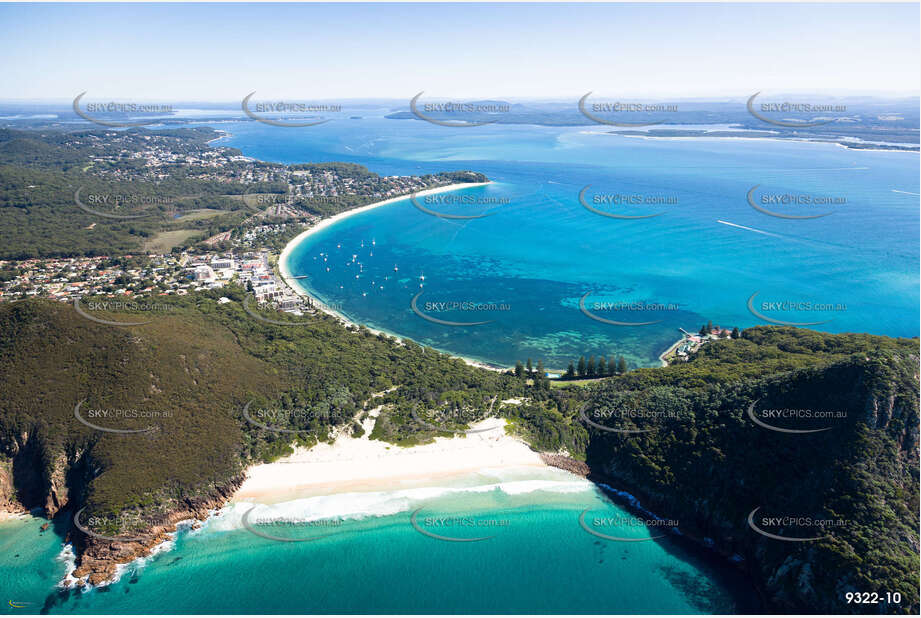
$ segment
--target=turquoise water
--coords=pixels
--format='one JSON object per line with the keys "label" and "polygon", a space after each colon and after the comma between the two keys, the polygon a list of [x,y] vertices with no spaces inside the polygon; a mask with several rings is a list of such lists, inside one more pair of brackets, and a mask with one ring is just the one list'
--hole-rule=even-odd
{"label": "turquoise water", "polygon": [[[208,521],[201,530],[179,532],[171,548],[125,570],[118,581],[107,587],[84,592],[54,588],[65,568],[56,556],[61,544],[36,535],[38,521],[2,525],[4,545],[14,546],[29,569],[17,568],[6,550],[0,559],[4,593],[15,600],[35,603],[29,609],[4,611],[19,613],[428,613],[721,613],[751,610],[754,594],[737,575],[682,548],[672,539],[629,542],[604,540],[588,533],[579,524],[579,514],[586,508],[588,525],[606,534],[640,539],[659,534],[633,522],[595,523],[595,518],[629,516],[579,478],[556,480],[520,480],[498,484],[371,494],[347,494],[332,500],[321,497],[261,508],[255,528],[291,539],[317,535],[301,525],[260,527],[265,519],[292,517],[315,518],[326,512],[344,517],[328,536],[311,542],[281,542],[254,535],[240,524],[240,514],[251,506],[237,504]],[[411,525],[410,514],[418,508],[417,525],[421,530],[455,538],[493,537],[482,541],[444,541],[425,535]],[[439,526],[436,519],[461,518]]]}
{"label": "turquoise water", "polygon": [[[650,140],[609,135],[595,127],[491,126],[454,130],[418,122],[367,117],[299,130],[244,124],[219,125],[234,135],[223,142],[257,158],[285,162],[334,160],[356,162],[385,175],[470,169],[486,173],[496,184],[462,190],[475,204],[419,203],[444,214],[490,215],[472,220],[449,220],[424,213],[406,200],[351,217],[305,240],[288,257],[292,274],[308,276],[298,283],[356,321],[454,353],[504,365],[531,357],[557,369],[582,355],[624,355],[632,366],[656,365],[658,355],[680,336],[678,327],[694,331],[709,320],[728,328],[770,323],[749,311],[748,300],[766,318],[795,323],[822,322],[812,327],[830,332],[866,332],[896,336],[919,335],[919,189],[916,154],[848,150],[835,145],[785,141],[720,139]],[[661,216],[636,220],[613,219],[591,212],[580,204],[579,192],[588,185],[587,203],[619,196],[657,201],[658,205],[594,206],[612,214]],[[770,202],[783,194],[833,200],[832,205],[791,206]],[[772,218],[750,206],[746,195],[757,184],[752,200],[781,215],[831,214],[814,220]],[[443,325],[414,314],[410,301],[422,290],[416,305],[433,318],[454,322],[489,322],[474,326]],[[589,311],[607,320],[648,325],[615,325],[591,319],[578,308],[584,294]],[[477,304],[476,310],[439,310],[437,303]],[[782,301],[795,303],[779,309],[769,304]]]}
{"label": "turquoise water", "polygon": [[[788,321],[831,320],[815,328],[910,336],[918,335],[918,183],[916,154],[849,151],[832,145],[744,140],[646,140],[605,135],[596,128],[501,127],[448,129],[414,121],[388,121],[362,110],[362,119],[302,129],[281,129],[249,122],[215,125],[234,134],[224,143],[271,162],[352,161],[388,176],[468,169],[485,173],[496,183],[462,192],[478,198],[496,198],[489,209],[468,204],[426,203],[447,214],[492,214],[474,220],[446,220],[422,212],[406,200],[351,217],[300,244],[288,264],[306,287],[353,319],[455,353],[505,365],[530,356],[556,368],[581,355],[624,355],[632,365],[651,365],[682,328],[695,330],[706,321],[739,328],[763,322],[746,307],[749,296],[759,291],[758,300],[831,303],[845,308],[833,311],[762,311],[770,317]],[[87,592],[57,588],[68,567],[60,552],[65,525],[41,533],[37,519],[0,523],[0,587],[8,599],[33,604],[7,613],[517,613],[727,613],[756,611],[756,594],[726,565],[684,545],[677,537],[637,542],[609,541],[587,533],[578,522],[586,508],[589,520],[627,516],[592,487],[533,486],[490,486],[484,477],[415,494],[397,488],[381,493],[308,498],[269,509],[281,518],[345,517],[331,536],[310,542],[287,543],[256,536],[242,526],[241,504],[228,508],[199,530],[180,532],[169,549],[126,569],[116,584]],[[749,206],[745,195],[756,184],[764,192],[826,195],[846,198],[826,218],[797,221],[770,217]],[[586,184],[596,193],[674,198],[660,207],[597,207],[615,214],[665,214],[649,219],[617,220],[588,211],[577,197]],[[410,525],[410,514],[419,507],[423,531],[460,536],[481,533],[479,528],[427,526],[425,517],[448,516],[507,522],[485,541],[451,542],[428,537]],[[655,535],[643,526],[620,524],[597,529],[604,534],[635,538]],[[647,326],[619,326],[591,320],[579,308],[579,298],[590,292],[585,305],[598,316],[618,322],[656,321]],[[412,311],[410,301],[421,292],[416,305],[428,317],[457,322],[491,321],[478,326],[449,326],[428,321]],[[490,303],[494,308],[441,311],[435,303]],[[599,307],[596,303],[655,303],[655,310]],[[305,530],[294,524],[265,530],[297,537]],[[797,214],[804,210],[771,205],[778,213]]]}
{"label": "turquoise water", "polygon": [[[47,595],[53,592],[66,570],[66,564],[61,558],[63,536],[52,527],[45,531],[40,530],[47,521],[36,517],[0,522],[0,597],[0,613],[39,613]],[[15,609],[9,605],[11,601],[24,605],[23,609]]]}

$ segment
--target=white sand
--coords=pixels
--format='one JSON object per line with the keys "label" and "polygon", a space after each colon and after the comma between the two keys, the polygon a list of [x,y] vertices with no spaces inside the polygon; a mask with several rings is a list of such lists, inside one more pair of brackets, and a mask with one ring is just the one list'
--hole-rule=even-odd
{"label": "white sand", "polygon": [[0,522],[3,522],[11,520],[22,520],[31,517],[30,513],[22,511],[9,511],[0,509]]}
{"label": "white sand", "polygon": [[[378,202],[340,213],[332,217],[322,220],[314,226],[306,230],[287,243],[279,256],[277,263],[279,273],[288,287],[298,295],[312,302],[313,306],[325,313],[334,317],[347,326],[360,326],[339,312],[332,309],[319,299],[314,297],[297,284],[287,267],[287,258],[293,248],[306,238],[348,217],[388,204],[398,201],[408,199],[411,195],[403,195]],[[422,196],[491,184],[492,180],[482,183],[458,183],[417,192],[415,196]],[[469,365],[495,371],[505,371],[510,368],[498,367],[465,357],[459,357]],[[393,333],[382,331],[365,326],[373,334],[384,334],[395,337],[398,341],[402,340],[400,336]]]}
{"label": "white sand", "polygon": [[436,481],[441,478],[474,473],[484,469],[535,467],[546,468],[539,455],[520,440],[504,432],[505,419],[489,418],[473,425],[473,430],[495,426],[495,430],[446,438],[436,438],[432,444],[404,448],[368,438],[375,419],[371,416],[364,421],[365,435],[360,438],[340,435],[333,444],[321,443],[309,449],[298,448],[295,453],[276,462],[254,466],[247,471],[247,479],[234,496],[234,501],[245,499],[279,502],[296,497],[358,491],[392,490],[406,487],[412,483]]}
{"label": "white sand", "polygon": [[[299,287],[295,286],[289,279],[291,275],[287,268],[286,260],[291,250],[306,238],[344,219],[394,202],[409,199],[411,195],[400,196],[373,203],[359,208],[348,210],[321,221],[314,226],[298,235],[285,246],[278,259],[278,265],[281,275],[292,289],[306,296]],[[461,189],[489,185],[491,181],[480,183],[457,183],[425,190],[415,193],[418,197]],[[318,304],[324,305],[315,299]]]}

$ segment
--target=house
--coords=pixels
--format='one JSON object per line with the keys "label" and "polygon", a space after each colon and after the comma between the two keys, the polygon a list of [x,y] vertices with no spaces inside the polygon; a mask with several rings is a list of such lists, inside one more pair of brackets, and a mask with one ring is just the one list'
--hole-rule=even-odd
{"label": "house", "polygon": [[215,280],[216,276],[214,270],[210,266],[206,265],[196,266],[194,273],[194,277],[196,281],[200,281],[209,282]]}

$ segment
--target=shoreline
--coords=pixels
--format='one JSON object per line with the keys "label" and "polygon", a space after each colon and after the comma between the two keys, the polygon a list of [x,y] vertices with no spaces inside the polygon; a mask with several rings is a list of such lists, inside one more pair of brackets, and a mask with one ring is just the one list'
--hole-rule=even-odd
{"label": "shoreline", "polygon": [[218,129],[214,129],[216,132],[222,134],[210,140],[206,141],[206,145],[211,146],[211,144],[217,141],[231,137],[232,137],[232,134],[226,131]]}
{"label": "shoreline", "polygon": [[886,148],[882,147],[870,148],[859,148],[837,141],[817,139],[801,138],[763,137],[741,136],[708,136],[704,135],[694,136],[670,136],[648,135],[625,134],[618,132],[610,132],[609,134],[627,138],[636,138],[648,140],[728,140],[793,142],[819,144],[827,144],[853,151],[886,152],[901,152],[919,154],[919,150],[914,150],[910,148]]}
{"label": "shoreline", "polygon": [[661,366],[664,367],[668,366],[668,361],[664,357],[672,353],[684,342],[686,337],[683,334],[682,337],[674,343],[670,345],[667,349],[658,356],[658,358],[662,364]]}
{"label": "shoreline", "polygon": [[[668,530],[667,536],[672,543],[678,544],[690,551],[699,559],[730,569],[739,574],[750,584],[758,596],[759,609],[770,607],[762,585],[756,576],[758,563],[751,559],[747,559],[722,540],[709,539],[700,528],[694,525],[682,527],[679,521],[677,526]],[[642,488],[633,486],[603,470],[593,470],[590,465],[567,456],[542,454],[542,458],[550,466],[559,468],[580,476],[591,482],[597,490],[615,505],[635,516],[642,517],[651,517],[656,520],[669,519],[670,515],[663,518],[644,505],[656,502]],[[632,487],[628,489],[620,489],[613,485]]]}
{"label": "shoreline", "polygon": [[33,516],[31,512],[27,510],[12,511],[10,510],[0,509],[0,524],[10,521],[20,521],[25,520]]}
{"label": "shoreline", "polygon": [[[305,230],[288,242],[278,256],[276,264],[279,276],[294,293],[307,300],[316,309],[335,318],[346,326],[362,327],[376,335],[385,335],[395,338],[398,343],[402,343],[405,337],[398,334],[370,327],[353,321],[341,313],[331,308],[324,302],[296,283],[287,267],[287,259],[294,248],[310,236],[319,232],[338,222],[360,213],[399,201],[408,199],[414,194],[410,194],[387,199],[343,212],[322,220],[315,225]],[[480,183],[457,183],[429,189],[415,193],[416,197],[493,184],[493,180]],[[468,365],[493,371],[502,372],[512,369],[471,358],[460,356],[444,350],[438,351],[463,361]]]}
{"label": "shoreline", "polygon": [[249,466],[245,472],[245,480],[229,499],[228,504],[255,500],[274,503],[316,496],[328,496],[344,493],[388,492],[418,488],[440,487],[442,483],[477,474],[483,471],[543,470],[551,468],[539,453],[518,437],[506,433],[507,420],[494,416],[470,425],[478,433],[458,434],[451,437],[435,437],[432,442],[405,447],[369,438],[381,408],[375,408],[362,423],[364,432],[359,438],[347,433],[340,433],[332,443],[321,442],[309,448],[297,447],[293,453],[273,462]]}

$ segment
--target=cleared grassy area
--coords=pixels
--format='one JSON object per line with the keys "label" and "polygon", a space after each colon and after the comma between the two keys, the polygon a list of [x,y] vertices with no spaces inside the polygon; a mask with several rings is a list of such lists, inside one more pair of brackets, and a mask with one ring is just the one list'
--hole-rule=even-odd
{"label": "cleared grassy area", "polygon": [[187,229],[185,230],[180,230],[161,232],[144,242],[143,249],[148,252],[159,253],[167,253],[171,251],[173,247],[180,245],[194,236],[203,234],[202,230],[195,230]]}
{"label": "cleared grassy area", "polygon": [[214,209],[199,209],[197,210],[189,211],[188,213],[176,218],[175,221],[191,221],[207,219],[222,215],[227,213],[226,211]]}
{"label": "cleared grassy area", "polygon": [[597,382],[604,378],[586,378],[588,379],[565,380],[550,380],[550,384],[551,388],[565,388],[571,386],[584,387]]}

